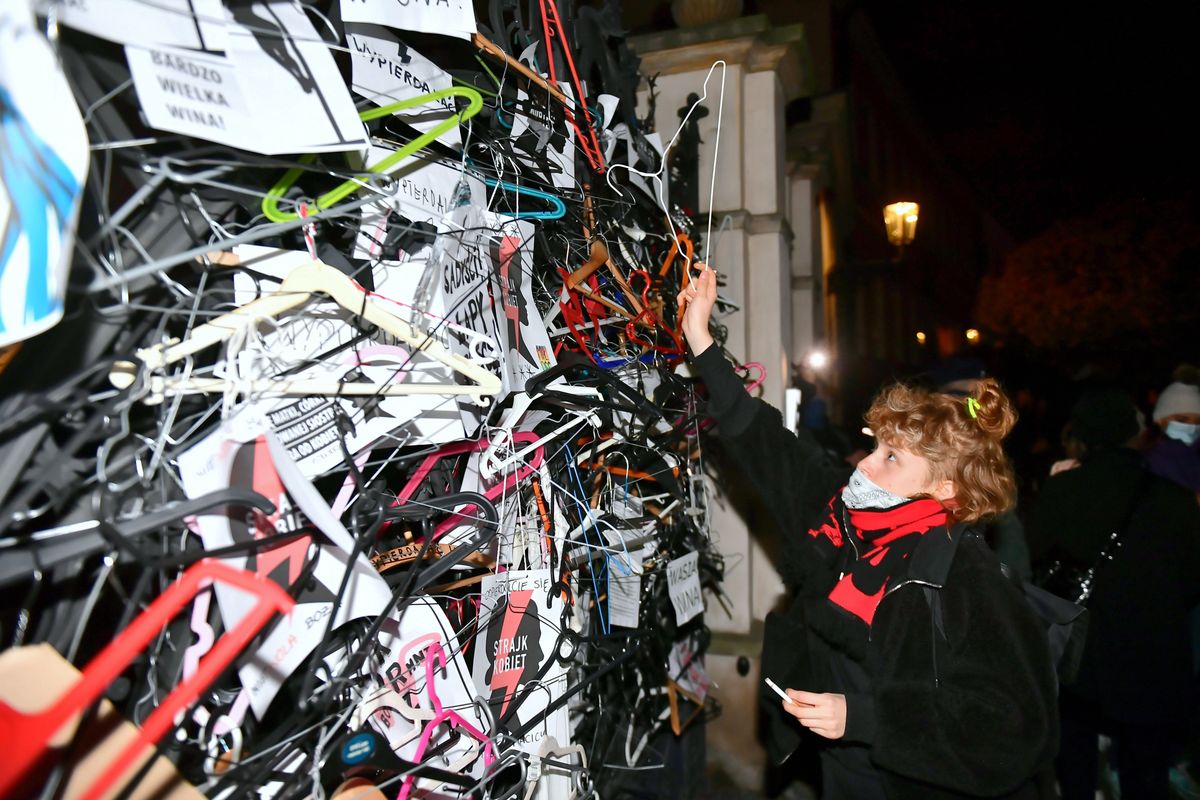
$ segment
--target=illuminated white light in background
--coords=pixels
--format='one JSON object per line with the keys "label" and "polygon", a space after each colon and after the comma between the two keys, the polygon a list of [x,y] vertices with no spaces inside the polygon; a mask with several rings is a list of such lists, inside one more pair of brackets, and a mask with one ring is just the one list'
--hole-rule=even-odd
{"label": "illuminated white light in background", "polygon": [[829,358],[828,354],[821,350],[813,350],[805,358],[806,365],[812,369],[817,370],[821,370],[828,366],[829,362]]}
{"label": "illuminated white light in background", "polygon": [[923,331],[917,331],[915,335],[917,343],[923,346],[927,340],[927,334]]}

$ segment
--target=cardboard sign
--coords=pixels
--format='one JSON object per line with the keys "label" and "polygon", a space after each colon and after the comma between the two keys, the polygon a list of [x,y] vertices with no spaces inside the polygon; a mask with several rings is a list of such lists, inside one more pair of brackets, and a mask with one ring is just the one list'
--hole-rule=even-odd
{"label": "cardboard sign", "polygon": [[[60,751],[75,743],[66,753],[70,757],[65,766],[63,786],[56,796],[68,800],[80,800],[94,781],[139,733],[136,726],[124,719],[109,700],[101,699],[87,728],[76,738],[79,716],[65,724],[49,742],[50,747]],[[0,654],[0,700],[21,713],[32,714],[46,711],[65,693],[71,691],[81,678],[81,673],[47,643],[7,649]],[[204,795],[182,778],[174,764],[149,746],[133,764],[139,768],[152,756],[155,760],[141,779],[128,793],[129,800],[203,800]],[[39,795],[53,760],[46,760],[39,768],[35,767],[10,796],[15,797],[35,797]],[[115,796],[122,785],[119,781],[105,796]],[[131,767],[125,774],[126,784],[138,771]]]}

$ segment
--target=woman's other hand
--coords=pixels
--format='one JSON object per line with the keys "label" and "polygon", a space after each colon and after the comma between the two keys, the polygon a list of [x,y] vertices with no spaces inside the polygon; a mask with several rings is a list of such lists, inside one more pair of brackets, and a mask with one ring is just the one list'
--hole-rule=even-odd
{"label": "woman's other hand", "polygon": [[682,329],[692,353],[698,355],[705,351],[714,341],[709,331],[709,321],[717,296],[717,285],[716,272],[704,264],[698,261],[695,268],[699,270],[699,274],[691,278],[687,286],[678,294],[677,303],[683,311]]}
{"label": "woman's other hand", "polygon": [[796,702],[792,703],[783,702],[783,709],[798,719],[801,724],[815,733],[828,739],[839,739],[845,734],[847,711],[845,695],[832,693],[814,693],[791,689],[785,691]]}

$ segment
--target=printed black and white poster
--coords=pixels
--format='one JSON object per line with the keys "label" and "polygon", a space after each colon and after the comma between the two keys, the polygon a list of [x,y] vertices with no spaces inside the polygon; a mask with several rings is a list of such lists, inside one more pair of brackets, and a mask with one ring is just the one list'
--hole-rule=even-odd
{"label": "printed black and white poster", "polygon": [[476,28],[473,4],[470,0],[379,0],[341,0],[340,5],[343,20],[347,22],[380,24],[399,29],[451,36],[462,39],[470,39]]}
{"label": "printed black and white poster", "polygon": [[[351,565],[349,558],[354,541],[317,492],[291,462],[284,447],[268,432],[247,439],[223,425],[177,458],[183,487],[188,498],[197,498],[230,487],[256,491],[277,506],[274,515],[250,517],[220,512],[197,515],[194,527],[208,551],[300,529],[302,513],[315,533],[243,556],[230,556],[224,562],[272,580],[287,590],[295,590],[296,605],[290,613],[269,623],[266,635],[254,653],[239,659],[238,675],[254,713],[261,718],[283,682],[323,639],[343,577],[350,571],[347,590],[333,618],[335,627],[349,620],[382,613],[391,598],[391,590],[368,559],[360,554]],[[221,616],[227,629],[236,625],[254,605],[251,595],[217,582],[215,591]],[[300,581],[303,572],[311,567],[314,580]]]}
{"label": "printed black and white poster", "polygon": [[[488,223],[488,215],[472,206],[454,211],[452,216],[463,232],[461,236],[447,236],[439,240],[439,247],[445,245],[441,274],[441,281],[446,317],[452,322],[494,343],[502,358],[488,368],[502,380],[502,391],[493,401],[500,403],[512,389],[503,356],[507,352],[505,328],[501,311],[499,278],[491,257],[489,245],[495,232]],[[474,437],[481,426],[486,410],[465,402],[459,402],[467,437]]]}
{"label": "printed black and white poster", "polygon": [[[513,113],[511,136],[516,147],[517,157],[523,165],[542,178],[544,185],[574,190],[576,186],[575,173],[575,128],[567,120],[559,101],[542,92],[535,92],[531,95],[522,89],[517,89],[519,111]],[[573,91],[570,83],[559,83],[558,87],[569,99],[573,99]],[[523,156],[527,154],[540,154],[544,162]]]}
{"label": "printed black and white poster", "polygon": [[[346,24],[346,35],[351,54],[352,90],[381,107],[453,87],[451,76],[388,30],[376,25],[360,24]],[[419,106],[395,113],[397,118],[423,132],[428,132],[456,113],[455,98],[447,97],[439,100],[431,100]],[[456,149],[461,145],[461,135],[457,124],[438,136],[438,141]]]}
{"label": "printed black and white poster", "polygon": [[230,3],[230,11],[235,23],[230,26],[228,55],[237,70],[245,95],[251,100],[261,132],[273,140],[271,153],[323,152],[364,149],[367,143],[365,129],[346,84],[328,48],[299,4],[276,2]]}
{"label": "printed black and white poster", "polygon": [[301,10],[289,4],[261,3],[234,4],[229,29],[227,53],[225,57],[167,46],[126,45],[125,51],[138,98],[149,125],[154,127],[269,155],[302,152],[332,152],[364,149],[368,141],[351,96],[327,48]]}
{"label": "printed black and white poster", "polygon": [[677,624],[682,625],[704,612],[702,592],[698,572],[698,553],[693,551],[667,563],[669,594],[674,610]]}
{"label": "printed black and white poster", "polygon": [[71,0],[55,4],[55,10],[60,24],[121,44],[159,45],[213,52],[223,52],[227,46],[226,12],[220,0],[155,0],[152,4],[139,0]]}
{"label": "printed black and white poster", "polygon": [[[547,597],[552,581],[550,569],[509,571],[484,577],[481,589],[480,628],[474,654],[473,673],[477,689],[487,700],[498,720],[508,719],[508,727],[517,728],[541,715],[566,688],[566,668],[554,658],[563,607],[561,597],[555,596],[547,607]],[[517,745],[523,752],[536,753],[546,736],[553,736],[560,745],[569,744],[570,734],[566,708],[562,705],[518,740]]]}
{"label": "printed black and white poster", "polygon": [[497,277],[504,343],[506,378],[513,391],[521,391],[529,378],[557,364],[546,327],[536,308],[533,296],[534,226],[529,222],[498,215],[488,215],[495,233],[488,242],[493,272]]}

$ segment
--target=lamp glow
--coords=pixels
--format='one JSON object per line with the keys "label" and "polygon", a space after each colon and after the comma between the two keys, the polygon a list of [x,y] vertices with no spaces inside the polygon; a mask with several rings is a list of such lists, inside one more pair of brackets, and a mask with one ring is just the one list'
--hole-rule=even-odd
{"label": "lamp glow", "polygon": [[902,248],[914,241],[919,215],[919,203],[904,201],[889,204],[884,207],[884,221],[888,239],[891,244]]}
{"label": "lamp glow", "polygon": [[829,362],[829,358],[828,354],[821,350],[813,350],[805,357],[805,362],[809,368],[816,370],[821,370],[828,366]]}

